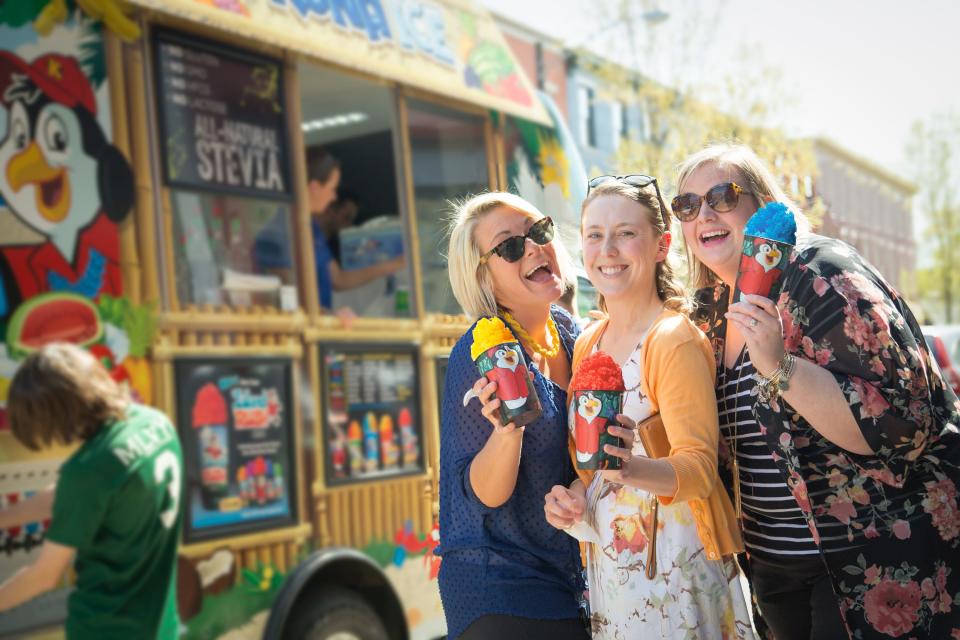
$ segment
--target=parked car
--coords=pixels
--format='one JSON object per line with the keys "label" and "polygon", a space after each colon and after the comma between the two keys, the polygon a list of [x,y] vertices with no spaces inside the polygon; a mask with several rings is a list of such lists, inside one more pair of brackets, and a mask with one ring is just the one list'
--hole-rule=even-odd
{"label": "parked car", "polygon": [[943,374],[944,380],[953,387],[954,392],[960,394],[960,325],[928,325],[921,328],[923,332],[926,342]]}

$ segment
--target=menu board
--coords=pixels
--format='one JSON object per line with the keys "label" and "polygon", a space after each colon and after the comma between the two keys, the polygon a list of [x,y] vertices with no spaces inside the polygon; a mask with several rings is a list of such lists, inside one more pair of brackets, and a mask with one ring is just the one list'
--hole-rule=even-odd
{"label": "menu board", "polygon": [[257,197],[290,198],[292,194],[288,165],[282,65],[281,61],[256,55],[166,30],[157,30],[155,38],[156,95],[159,107],[165,183],[172,186],[245,194]]}
{"label": "menu board", "polygon": [[418,386],[417,351],[414,345],[351,344],[347,345],[320,345],[322,368],[325,416],[326,478],[329,485],[419,472],[423,469],[421,423]]}
{"label": "menu board", "polygon": [[274,358],[183,358],[175,362],[175,382],[177,390],[177,424],[183,445],[186,477],[184,528],[186,542],[294,524],[296,520],[296,482],[291,391],[291,364],[289,360]]}

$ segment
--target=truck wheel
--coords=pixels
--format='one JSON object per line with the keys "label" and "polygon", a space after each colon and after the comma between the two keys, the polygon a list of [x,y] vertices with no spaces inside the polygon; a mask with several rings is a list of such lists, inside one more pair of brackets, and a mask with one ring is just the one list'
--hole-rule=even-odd
{"label": "truck wheel", "polygon": [[289,632],[283,635],[290,640],[390,640],[377,612],[362,598],[350,590],[328,588],[320,591],[300,603],[287,625]]}

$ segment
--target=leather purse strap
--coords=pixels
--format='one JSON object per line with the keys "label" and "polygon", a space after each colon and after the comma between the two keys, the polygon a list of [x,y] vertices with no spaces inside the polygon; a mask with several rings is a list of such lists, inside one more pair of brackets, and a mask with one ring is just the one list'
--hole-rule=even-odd
{"label": "leather purse strap", "polygon": [[[661,458],[669,454],[669,443],[659,411],[641,422],[637,428],[638,435],[648,457],[653,458]],[[652,511],[651,525],[648,537],[648,551],[645,569],[645,574],[648,579],[654,579],[657,572],[656,549],[658,522],[659,499],[654,495],[654,503]]]}

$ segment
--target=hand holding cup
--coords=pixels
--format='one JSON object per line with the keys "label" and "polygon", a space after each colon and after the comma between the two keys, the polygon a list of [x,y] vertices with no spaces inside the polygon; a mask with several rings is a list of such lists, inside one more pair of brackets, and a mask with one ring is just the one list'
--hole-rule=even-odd
{"label": "hand holding cup", "polygon": [[603,446],[605,453],[609,456],[619,458],[621,462],[619,468],[601,471],[601,473],[608,482],[619,482],[627,474],[630,464],[634,459],[632,451],[636,436],[636,422],[624,414],[619,414],[615,417],[621,426],[610,425],[607,430],[608,434],[622,442],[622,447],[609,443]]}

